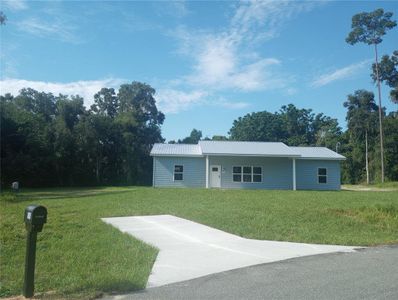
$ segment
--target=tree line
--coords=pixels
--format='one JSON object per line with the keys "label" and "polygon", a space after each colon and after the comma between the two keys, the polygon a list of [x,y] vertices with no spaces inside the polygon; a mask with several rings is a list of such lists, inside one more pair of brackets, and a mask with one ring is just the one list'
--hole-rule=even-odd
{"label": "tree line", "polygon": [[58,186],[93,185],[151,184],[152,161],[148,155],[152,145],[157,142],[163,142],[160,129],[165,117],[157,108],[154,97],[155,90],[148,85],[137,82],[121,85],[117,94],[113,88],[102,88],[94,97],[94,104],[87,110],[83,104],[83,99],[78,96],[54,95],[27,88],[20,91],[16,97],[9,94],[0,97],[1,121],[1,184],[6,186],[15,180],[21,181],[24,186]]}
{"label": "tree line", "polygon": [[[118,185],[151,184],[152,161],[149,155],[152,145],[157,142],[163,142],[160,129],[165,117],[157,108],[154,97],[155,91],[151,86],[142,83],[134,82],[120,86],[117,94],[113,88],[103,88],[94,97],[94,103],[88,110],[84,107],[82,98],[78,96],[54,95],[50,93],[39,92],[29,88],[21,90],[18,96],[6,95],[0,97],[1,121],[1,182],[3,186],[15,180],[19,180],[26,186]],[[227,136],[217,136],[203,138],[201,130],[193,129],[188,137],[178,140],[177,143],[195,144],[200,140],[267,141],[283,142],[291,146],[324,146],[336,151],[347,157],[342,170],[343,182],[352,183],[380,180],[377,124],[378,120],[378,107],[375,103],[374,93],[364,90],[359,90],[348,96],[344,104],[347,109],[347,130],[343,131],[337,120],[321,113],[316,114],[310,109],[297,108],[294,104],[283,106],[276,112],[261,111],[251,113],[234,120]],[[385,131],[386,177],[390,180],[398,180],[398,114],[393,112],[383,118]]]}

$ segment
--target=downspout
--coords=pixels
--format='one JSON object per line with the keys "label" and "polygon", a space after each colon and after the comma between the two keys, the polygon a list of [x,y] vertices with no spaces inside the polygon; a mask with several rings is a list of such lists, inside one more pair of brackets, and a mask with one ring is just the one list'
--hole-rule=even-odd
{"label": "downspout", "polygon": [[155,164],[155,156],[153,156],[153,187],[155,187],[155,171],[156,173]]}
{"label": "downspout", "polygon": [[292,161],[293,163],[293,190],[296,190],[296,160],[294,157]]}

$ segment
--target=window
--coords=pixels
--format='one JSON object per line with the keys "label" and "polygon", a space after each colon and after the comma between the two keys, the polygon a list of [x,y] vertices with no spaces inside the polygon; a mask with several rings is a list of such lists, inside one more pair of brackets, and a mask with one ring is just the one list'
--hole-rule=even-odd
{"label": "window", "polygon": [[260,167],[253,167],[253,182],[262,182],[262,168]]}
{"label": "window", "polygon": [[236,182],[240,182],[242,181],[242,177],[241,173],[242,171],[242,167],[233,167],[233,181]]}
{"label": "window", "polygon": [[244,182],[251,183],[262,182],[262,167],[248,166],[234,166],[232,172],[232,176],[233,182]]}
{"label": "window", "polygon": [[175,165],[174,168],[174,181],[182,181],[183,179],[183,165]]}
{"label": "window", "polygon": [[249,167],[245,166],[244,168],[243,166],[243,182],[251,182],[252,178],[251,177],[252,173],[251,175],[252,170],[251,167]]}
{"label": "window", "polygon": [[318,168],[318,183],[322,184],[326,184],[327,182],[327,169],[325,168]]}

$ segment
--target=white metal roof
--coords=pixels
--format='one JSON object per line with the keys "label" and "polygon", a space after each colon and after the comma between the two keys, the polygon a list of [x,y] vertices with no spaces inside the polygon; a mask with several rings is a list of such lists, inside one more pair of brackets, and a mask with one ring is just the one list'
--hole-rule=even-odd
{"label": "white metal roof", "polygon": [[156,143],[153,147],[150,154],[153,156],[202,156],[202,153],[199,145],[197,144],[164,144]]}
{"label": "white metal roof", "polygon": [[218,155],[241,156],[267,156],[290,157],[296,157],[301,156],[296,153],[286,145],[280,142],[250,142],[228,141],[200,141],[199,144],[204,155]]}
{"label": "white metal roof", "polygon": [[325,147],[289,147],[299,153],[303,159],[320,159],[345,160],[345,157]]}
{"label": "white metal roof", "polygon": [[275,157],[294,157],[300,159],[314,159],[337,160],[344,160],[345,157],[325,147],[290,147],[280,142],[252,142],[230,141],[201,141],[197,144],[154,144],[150,156],[203,156],[208,155],[231,156],[252,156]]}

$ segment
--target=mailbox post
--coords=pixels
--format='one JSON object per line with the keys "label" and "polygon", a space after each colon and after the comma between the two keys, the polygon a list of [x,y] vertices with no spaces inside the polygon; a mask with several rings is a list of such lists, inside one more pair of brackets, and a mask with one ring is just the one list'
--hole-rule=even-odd
{"label": "mailbox post", "polygon": [[34,205],[30,205],[25,209],[24,220],[27,233],[26,255],[25,260],[25,270],[23,291],[23,295],[27,298],[33,297],[34,293],[34,277],[35,265],[36,249],[37,233],[42,231],[43,226],[47,219],[47,210],[44,206]]}

